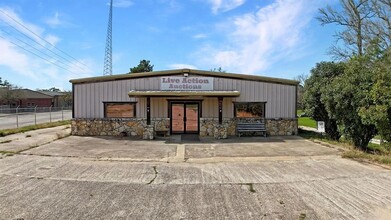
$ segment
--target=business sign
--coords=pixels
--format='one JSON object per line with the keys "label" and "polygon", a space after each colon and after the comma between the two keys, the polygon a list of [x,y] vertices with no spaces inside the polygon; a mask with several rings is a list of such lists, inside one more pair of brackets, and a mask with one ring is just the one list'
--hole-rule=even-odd
{"label": "business sign", "polygon": [[318,132],[324,133],[325,131],[325,122],[323,121],[317,121],[317,128]]}
{"label": "business sign", "polygon": [[209,77],[174,77],[170,76],[168,77],[161,77],[161,81],[160,86],[161,90],[178,91],[208,91],[213,90],[213,78]]}

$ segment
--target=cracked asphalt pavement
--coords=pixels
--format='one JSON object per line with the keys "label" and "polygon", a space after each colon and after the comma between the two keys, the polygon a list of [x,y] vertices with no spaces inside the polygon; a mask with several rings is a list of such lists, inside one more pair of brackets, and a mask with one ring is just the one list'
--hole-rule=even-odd
{"label": "cracked asphalt pavement", "polygon": [[386,169],[341,158],[338,150],[310,142],[297,137],[253,138],[245,138],[222,141],[204,141],[200,143],[169,143],[164,140],[149,141],[133,140],[124,138],[80,137],[70,136],[34,148],[21,150],[17,144],[18,153],[0,158],[0,219],[194,219],[391,219],[391,171]]}

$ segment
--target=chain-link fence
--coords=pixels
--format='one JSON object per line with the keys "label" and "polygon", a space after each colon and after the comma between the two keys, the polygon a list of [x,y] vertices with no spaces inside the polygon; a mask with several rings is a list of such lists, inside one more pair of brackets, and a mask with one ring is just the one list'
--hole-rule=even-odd
{"label": "chain-link fence", "polygon": [[3,129],[17,128],[29,125],[33,125],[50,122],[60,121],[64,120],[68,120],[72,118],[72,107],[41,107],[19,108],[20,107],[14,108],[6,108],[2,107],[4,108],[0,108],[0,130]]}

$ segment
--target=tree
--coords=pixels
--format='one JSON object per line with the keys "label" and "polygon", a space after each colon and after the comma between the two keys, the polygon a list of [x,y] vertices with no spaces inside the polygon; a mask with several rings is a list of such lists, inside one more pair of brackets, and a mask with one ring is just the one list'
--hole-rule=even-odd
{"label": "tree", "polygon": [[343,134],[348,138],[350,138],[355,146],[361,149],[366,149],[370,140],[377,131],[387,140],[391,140],[391,50],[391,0],[340,0],[341,6],[341,10],[337,10],[328,6],[324,9],[320,9],[319,21],[324,25],[333,23],[342,27],[342,31],[336,34],[337,40],[342,40],[344,44],[344,48],[340,48],[336,46],[332,46],[332,54],[337,57],[346,59],[346,67],[343,74],[335,78],[326,91],[323,101],[330,117],[336,120]]}
{"label": "tree", "polygon": [[334,24],[345,27],[345,29],[335,34],[337,41],[342,40],[345,45],[345,48],[338,47],[337,45],[332,46],[330,53],[337,58],[341,58],[345,59],[350,57],[355,54],[360,56],[363,55],[366,44],[370,41],[366,32],[368,30],[367,26],[370,22],[370,20],[374,15],[373,8],[371,4],[371,0],[340,0],[340,2],[343,10],[339,11],[329,6],[325,8],[319,9],[320,15],[317,19],[321,22],[322,25],[329,24]]}
{"label": "tree", "polygon": [[23,98],[23,94],[21,92],[19,87],[15,85],[12,84],[6,80],[3,81],[0,77],[0,101],[2,104],[6,104],[9,105],[18,101]]}
{"label": "tree", "polygon": [[52,87],[48,89],[36,89],[39,91],[44,91],[57,92],[61,92],[61,90],[60,89],[55,87]]}
{"label": "tree", "polygon": [[219,68],[214,68],[209,71],[216,72],[220,72],[225,73],[226,71],[221,68],[223,67],[217,67]]}
{"label": "tree", "polygon": [[[334,140],[338,140],[342,136],[338,130],[337,121],[329,116],[329,112],[327,110],[325,101],[327,96],[326,91],[335,78],[343,74],[345,67],[343,63],[325,62],[317,63],[311,71],[311,76],[305,81],[303,99],[303,103],[306,114],[312,118],[317,121],[325,121],[325,132],[330,138]],[[329,100],[330,103],[333,100]]]}
{"label": "tree", "polygon": [[4,80],[4,82],[0,76],[0,87],[7,87],[11,85],[7,80]]}
{"label": "tree", "polygon": [[364,123],[359,114],[359,110],[364,107],[374,104],[369,94],[374,82],[373,74],[371,70],[373,66],[373,60],[367,55],[364,56],[356,56],[350,59],[347,63],[343,74],[336,77],[335,78],[325,91],[325,94],[322,98],[322,102],[324,103],[330,118],[337,121],[344,136],[352,141],[354,146],[362,150],[367,150],[368,143],[373,138],[376,133],[376,128],[374,124],[370,123]]}
{"label": "tree", "polygon": [[304,85],[307,78],[308,80],[308,75],[304,74],[297,75],[299,76],[294,77],[294,80],[299,81],[299,83],[297,91],[297,105],[299,109],[303,109],[304,107],[303,103]]}
{"label": "tree", "polygon": [[153,70],[154,65],[151,65],[149,60],[140,60],[140,63],[136,66],[132,68],[130,68],[130,73],[135,73],[148,72],[152,72]]}
{"label": "tree", "polygon": [[382,59],[377,60],[375,65],[372,69],[374,72],[375,82],[371,89],[370,96],[374,102],[368,106],[361,107],[359,113],[362,119],[365,124],[374,124],[382,138],[383,138],[387,141],[389,146],[391,146],[391,93],[391,48],[380,58]]}
{"label": "tree", "polygon": [[51,92],[61,92],[61,89],[54,87],[52,87],[48,89],[41,89],[37,88],[36,91]]}
{"label": "tree", "polygon": [[72,92],[73,91],[64,91],[62,96],[60,97],[61,99],[61,103],[63,103],[63,105],[67,107],[72,106],[73,101]]}
{"label": "tree", "polygon": [[368,31],[371,39],[377,39],[378,41],[378,45],[381,49],[386,50],[391,46],[391,0],[372,0],[372,6],[375,16],[375,18],[371,20],[367,28]]}

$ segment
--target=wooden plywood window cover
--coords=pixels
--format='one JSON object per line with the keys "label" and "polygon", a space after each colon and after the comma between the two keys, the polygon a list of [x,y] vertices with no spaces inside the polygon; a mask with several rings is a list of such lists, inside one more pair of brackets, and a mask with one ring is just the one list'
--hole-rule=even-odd
{"label": "wooden plywood window cover", "polygon": [[235,103],[234,104],[234,116],[237,118],[264,118],[265,116],[265,102],[237,102]]}
{"label": "wooden plywood window cover", "polygon": [[104,114],[105,118],[132,118],[136,117],[136,103],[134,102],[104,102]]}

